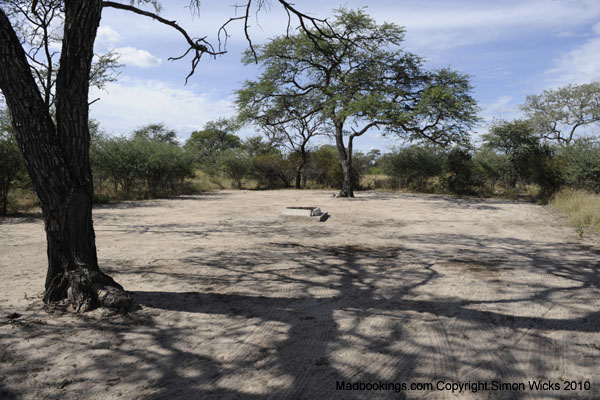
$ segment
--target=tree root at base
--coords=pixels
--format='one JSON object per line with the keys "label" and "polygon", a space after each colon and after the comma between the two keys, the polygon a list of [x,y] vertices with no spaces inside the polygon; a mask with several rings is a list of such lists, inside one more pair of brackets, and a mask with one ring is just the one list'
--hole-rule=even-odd
{"label": "tree root at base", "polygon": [[78,265],[61,274],[57,275],[46,290],[43,300],[45,304],[62,300],[66,298],[76,312],[85,312],[90,311],[98,307],[106,307],[124,312],[132,308],[133,301],[128,293],[117,283],[109,276],[97,270],[91,270],[84,265]]}

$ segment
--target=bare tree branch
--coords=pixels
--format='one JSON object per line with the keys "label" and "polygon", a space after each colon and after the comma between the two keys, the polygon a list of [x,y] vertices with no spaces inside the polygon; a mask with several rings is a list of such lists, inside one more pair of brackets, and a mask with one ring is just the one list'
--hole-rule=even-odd
{"label": "bare tree branch", "polygon": [[225,51],[215,51],[211,44],[207,42],[205,37],[201,38],[191,38],[187,32],[175,21],[171,21],[164,18],[155,13],[140,9],[136,7],[111,1],[103,1],[102,6],[114,8],[129,11],[139,15],[145,16],[153,19],[165,25],[172,27],[182,34],[190,47],[184,54],[178,57],[170,57],[169,60],[178,60],[184,57],[192,51],[194,51],[194,57],[192,60],[192,68],[186,79],[186,84],[190,77],[194,74],[196,68],[203,54],[208,54],[214,57],[225,53]]}

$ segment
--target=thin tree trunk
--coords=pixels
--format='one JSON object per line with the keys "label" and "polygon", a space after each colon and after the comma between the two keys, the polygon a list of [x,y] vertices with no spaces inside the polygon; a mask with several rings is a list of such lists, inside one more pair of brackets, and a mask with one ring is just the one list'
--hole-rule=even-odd
{"label": "thin tree trunk", "polygon": [[296,174],[295,187],[297,189],[301,189],[302,175],[305,166],[307,161],[307,154],[304,145],[302,145],[300,150],[301,154],[301,162],[298,166],[296,170]]}
{"label": "thin tree trunk", "polygon": [[354,197],[353,187],[352,155],[352,139],[349,140],[348,148],[344,145],[343,136],[343,122],[336,122],[335,126],[336,130],[336,145],[343,173],[343,181],[341,191],[335,197]]}
{"label": "thin tree trunk", "polygon": [[1,203],[0,215],[5,216],[7,215],[8,192],[8,185],[2,187],[0,197],[0,205]]}
{"label": "thin tree trunk", "polygon": [[20,149],[25,159],[28,171],[42,208],[47,239],[48,267],[44,300],[47,303],[68,298],[77,311],[85,311],[100,305],[118,308],[125,308],[131,306],[131,299],[114,280],[100,271],[96,254],[95,237],[92,220],[93,186],[89,158],[88,102],[89,74],[93,52],[93,44],[101,13],[101,1],[73,1],[65,1],[65,29],[59,70],[56,85],[56,126],[53,121],[30,71],[22,48],[8,18],[0,8],[0,88],[5,96]]}
{"label": "thin tree trunk", "polygon": [[302,171],[300,166],[296,168],[295,185],[295,189],[301,189],[301,180],[302,176],[301,171]]}

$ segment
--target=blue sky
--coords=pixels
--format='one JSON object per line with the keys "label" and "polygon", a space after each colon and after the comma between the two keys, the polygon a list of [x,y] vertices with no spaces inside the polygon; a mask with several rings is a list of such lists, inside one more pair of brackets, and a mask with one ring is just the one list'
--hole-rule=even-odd
{"label": "blue sky", "polygon": [[[379,22],[393,22],[406,28],[405,49],[424,57],[429,68],[448,67],[472,75],[473,95],[479,103],[484,121],[474,134],[476,139],[494,118],[512,119],[520,116],[519,106],[528,94],[536,94],[571,83],[583,83],[600,80],[600,3],[596,0],[468,0],[452,1],[430,0],[325,2],[310,0],[296,1],[297,9],[321,17],[329,17],[338,6],[350,8],[367,7],[365,11]],[[163,122],[176,130],[182,139],[187,139],[193,130],[199,130],[210,120],[234,115],[234,91],[239,88],[245,79],[253,79],[260,70],[255,66],[243,66],[240,61],[240,54],[247,46],[240,23],[232,24],[229,29],[228,53],[215,59],[207,57],[201,61],[194,76],[185,85],[185,78],[190,68],[190,58],[173,62],[168,57],[178,56],[186,50],[185,42],[178,32],[144,17],[119,10],[105,9],[96,43],[97,53],[116,49],[124,66],[117,81],[108,85],[105,91],[92,90],[90,99],[102,99],[91,106],[91,114],[109,134],[125,134],[142,125],[153,122]],[[163,7],[162,16],[176,21],[196,37],[205,37],[215,44],[219,26],[235,13],[230,1],[203,1],[199,16],[191,16],[186,1],[165,1],[161,3]],[[275,0],[270,11],[261,12],[252,18],[251,37],[256,44],[285,31],[287,18]],[[355,145],[361,151],[377,148],[385,151],[400,142],[382,137],[374,131],[358,139]],[[245,128],[239,135],[246,136],[256,133],[252,128]]]}

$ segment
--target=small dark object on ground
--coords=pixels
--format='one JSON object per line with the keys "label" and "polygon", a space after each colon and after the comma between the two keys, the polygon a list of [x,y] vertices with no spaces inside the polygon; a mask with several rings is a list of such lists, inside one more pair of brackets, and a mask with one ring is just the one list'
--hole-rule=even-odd
{"label": "small dark object on ground", "polygon": [[67,386],[73,382],[71,380],[65,379],[57,386],[58,389],[62,389],[66,387]]}
{"label": "small dark object on ground", "polygon": [[12,320],[22,317],[20,316],[22,315],[15,312],[12,313],[7,315],[6,318]]}

